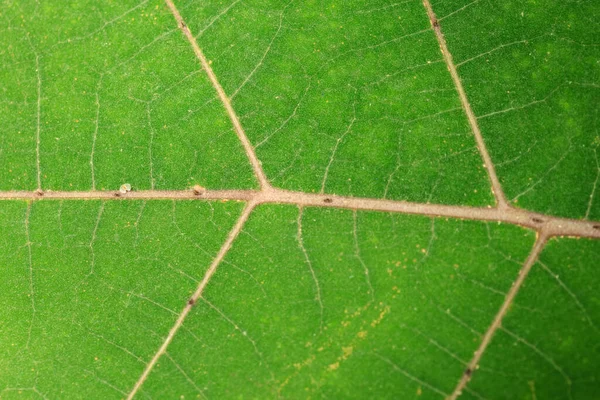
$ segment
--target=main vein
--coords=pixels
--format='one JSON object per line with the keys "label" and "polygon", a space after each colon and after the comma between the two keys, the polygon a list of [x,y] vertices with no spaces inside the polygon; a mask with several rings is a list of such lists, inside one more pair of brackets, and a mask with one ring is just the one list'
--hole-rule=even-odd
{"label": "main vein", "polygon": [[539,231],[543,229],[551,236],[566,236],[600,238],[600,221],[577,220],[552,216],[511,207],[505,209],[422,203],[393,200],[352,197],[323,194],[316,194],[292,191],[270,187],[259,191],[247,190],[208,190],[200,192],[193,190],[165,191],[154,190],[142,191],[134,191],[123,194],[117,191],[50,191],[44,192],[0,191],[0,200],[37,200],[44,199],[67,200],[115,200],[119,201],[132,200],[218,200],[251,201],[258,205],[266,203],[287,204],[299,206],[342,208],[354,210],[366,210],[437,217],[444,217],[486,221],[495,221],[518,225]]}

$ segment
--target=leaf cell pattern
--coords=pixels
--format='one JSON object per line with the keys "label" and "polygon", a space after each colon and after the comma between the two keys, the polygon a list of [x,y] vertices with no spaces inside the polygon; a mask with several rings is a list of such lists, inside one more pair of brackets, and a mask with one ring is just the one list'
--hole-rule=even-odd
{"label": "leaf cell pattern", "polygon": [[588,399],[600,390],[597,347],[600,306],[596,293],[600,209],[596,189],[600,173],[597,154],[598,46],[594,41],[599,7],[592,2],[500,3],[485,0],[313,2],[282,0],[72,2],[63,4],[6,0],[2,6],[0,118],[0,251],[2,321],[0,325],[0,398],[270,398],[307,397]]}

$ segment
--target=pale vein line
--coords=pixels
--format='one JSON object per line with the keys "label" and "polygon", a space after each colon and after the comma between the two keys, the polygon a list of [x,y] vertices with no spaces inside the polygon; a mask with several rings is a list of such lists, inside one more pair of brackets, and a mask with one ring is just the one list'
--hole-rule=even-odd
{"label": "pale vein line", "polygon": [[309,269],[313,280],[315,285],[316,291],[315,301],[318,303],[320,311],[320,323],[319,332],[321,333],[323,329],[323,319],[324,309],[321,296],[321,290],[320,285],[313,268],[312,263],[305,248],[302,233],[303,235],[302,225],[303,209],[300,205],[297,220],[297,237],[298,245],[302,252],[305,258],[305,262]]}
{"label": "pale vein line", "polygon": [[[328,163],[325,170],[320,190],[321,195],[324,191],[330,168],[333,162],[339,146],[346,136],[351,130],[356,120],[356,101],[353,104],[353,115],[351,120],[349,124],[346,129],[341,136],[337,139],[333,149]],[[355,92],[355,94],[357,89],[353,88]]]}
{"label": "pale vein line", "polygon": [[164,0],[175,18],[180,28],[190,43],[203,68],[206,72],[211,82],[224,106],[231,121],[238,137],[241,142],[250,161],[256,176],[260,184],[261,188],[269,188],[270,185],[266,176],[250,142],[229,99],[224,91],[204,54],[198,44],[195,38],[185,23],[178,10],[172,0]]}
{"label": "pale vein line", "polygon": [[248,340],[252,344],[254,351],[257,355],[259,359],[263,362],[263,356],[257,345],[255,340],[250,337],[247,332],[239,327],[236,322],[235,322],[230,318],[222,311],[206,299],[201,296],[200,299],[211,308],[217,312],[221,317],[234,327],[234,329],[241,333],[244,338]]}
{"label": "pale vein line", "polygon": [[0,200],[111,200],[118,201],[141,200],[189,200],[193,199],[200,200],[254,201],[258,204],[288,204],[305,207],[320,207],[377,211],[382,212],[487,221],[502,222],[521,226],[539,231],[543,229],[550,236],[564,236],[600,238],[600,221],[577,220],[547,215],[517,208],[502,209],[490,207],[483,208],[451,205],[420,203],[403,201],[308,193],[272,188],[257,191],[249,190],[207,190],[201,193],[196,193],[192,190],[164,191],[160,190],[134,191],[122,194],[117,191],[58,191],[54,192],[0,191]]}
{"label": "pale vein line", "polygon": [[278,27],[268,46],[267,47],[258,63],[257,63],[253,69],[244,80],[233,93],[230,98],[234,98],[240,91],[250,80],[254,75],[258,69],[262,66],[267,56],[271,49],[274,42],[277,38],[283,26],[284,15],[286,10],[289,6],[294,0],[291,0],[283,9],[280,14],[279,26]]}
{"label": "pale vein line", "polygon": [[254,201],[250,201],[246,206],[236,223],[228,235],[224,243],[215,257],[196,290],[179,315],[176,321],[158,350],[146,367],[142,374],[127,397],[128,400],[132,399],[141,387],[160,358],[165,352],[177,332],[181,327],[185,319],[191,310],[194,304],[201,296],[205,288],[212,277],[234,241],[242,229],[249,216],[256,204]]}
{"label": "pale vein line", "polygon": [[13,391],[31,391],[35,393],[41,397],[43,399],[47,400],[48,398],[41,392],[35,387],[5,387],[0,393],[8,392]]}
{"label": "pale vein line", "polygon": [[587,310],[579,300],[573,291],[571,291],[567,285],[560,279],[559,275],[553,272],[544,262],[538,261],[538,264],[553,278],[554,278],[561,288],[570,296],[582,313],[589,324],[594,330],[598,331],[598,329]]}
{"label": "pale vein line", "polygon": [[104,209],[105,205],[105,201],[102,201],[98,212],[95,225],[93,230],[92,235],[90,242],[88,246],[90,248],[91,258],[91,267],[89,272],[86,277],[88,277],[94,273],[95,263],[95,255],[93,246],[97,236],[97,232],[99,225]]}
{"label": "pale vein line", "polygon": [[291,120],[296,114],[303,101],[311,87],[311,81],[309,83],[297,104],[290,115],[281,123],[279,127],[269,134],[262,140],[256,144],[255,148],[259,147],[266,143],[269,139],[283,129]]}
{"label": "pale vein line", "polygon": [[197,39],[199,37],[207,30],[218,20],[224,15],[232,8],[238,3],[242,0],[236,0],[217,15],[213,18],[210,21],[196,36]]}
{"label": "pale vein line", "polygon": [[537,100],[537,99],[525,104],[501,110],[493,111],[489,113],[477,117],[477,119],[482,119],[490,117],[495,115],[502,114],[527,108],[541,103],[545,103],[554,93],[562,87],[562,85],[559,85],[547,94],[544,98]]}
{"label": "pale vein line", "polygon": [[369,289],[370,298],[372,303],[374,300],[374,289],[371,283],[369,272],[369,270],[367,266],[362,258],[360,251],[360,247],[358,241],[358,230],[357,215],[357,211],[353,209],[353,236],[354,248],[356,257],[359,261],[363,268],[365,274],[365,278]]}
{"label": "pale vein line", "polygon": [[459,67],[467,63],[477,59],[493,53],[502,49],[506,47],[508,47],[524,43],[526,44],[531,40],[525,39],[521,40],[520,40],[504,44],[502,44],[492,49],[487,51],[471,57],[460,62],[456,64],[456,67]]}
{"label": "pale vein line", "polygon": [[31,49],[35,56],[35,68],[37,80],[37,93],[36,116],[36,132],[35,136],[36,142],[36,157],[37,179],[37,190],[41,190],[41,177],[40,154],[40,141],[41,119],[41,85],[42,87],[41,75],[39,59],[39,55],[30,38],[28,33],[26,37]]}
{"label": "pale vein line", "polygon": [[155,184],[155,180],[153,176],[153,158],[152,154],[154,135],[155,135],[155,131],[152,124],[151,113],[151,108],[150,110],[151,103],[147,101],[146,106],[146,111],[150,134],[148,150],[149,166],[149,173],[150,177],[151,189],[154,190]]}
{"label": "pale vein line", "polygon": [[548,235],[545,231],[538,232],[536,241],[530,253],[522,267],[517,278],[508,292],[504,301],[498,312],[494,318],[490,326],[484,335],[480,344],[473,357],[469,363],[467,369],[461,378],[452,394],[449,396],[449,400],[454,400],[458,398],[466,386],[471,377],[472,373],[475,372],[483,354],[489,345],[495,333],[501,326],[502,320],[511,306],[517,294],[529,272],[537,259],[546,242]]}
{"label": "pale vein line", "polygon": [[189,384],[194,387],[194,388],[202,398],[207,399],[203,392],[188,375],[178,363],[173,359],[169,353],[165,353],[165,355],[181,373]]}
{"label": "pale vein line", "polygon": [[598,155],[596,149],[593,149],[596,166],[596,176],[591,193],[590,192],[589,200],[584,219],[588,220],[593,203],[597,186],[598,186],[598,182],[600,178],[600,165],[598,159]]}
{"label": "pale vein line", "polygon": [[568,148],[559,159],[559,160],[554,163],[540,178],[520,193],[515,196],[511,201],[514,202],[518,201],[519,198],[525,195],[533,190],[547,178],[563,161],[567,156],[571,152],[572,144],[570,143]]}
{"label": "pale vein line", "polygon": [[503,209],[508,207],[508,203],[496,173],[494,165],[489,154],[475,116],[463,87],[451,54],[448,49],[446,41],[440,27],[438,19],[436,17],[431,5],[430,0],[423,0],[423,3],[429,17],[432,28],[435,33],[437,39],[442,53],[458,94],[476,141],[478,149],[483,160],[489,176],[496,201],[499,208]]}
{"label": "pale vein line", "polygon": [[436,393],[446,397],[449,395],[428,383],[415,376],[411,374],[394,363],[389,359],[380,355],[374,351],[372,354],[383,361],[390,365],[395,370],[403,375],[409,379],[423,386]]}
{"label": "pale vein line", "polygon": [[469,7],[479,2],[481,0],[475,0],[458,9],[438,19],[440,20],[440,21],[453,15],[460,12]]}
{"label": "pale vein line", "polygon": [[99,128],[100,103],[99,93],[104,75],[101,75],[98,81],[96,89],[95,99],[96,105],[96,109],[95,126],[92,139],[92,145],[90,157],[90,164],[92,183],[92,191],[96,190],[95,174],[94,167],[94,159],[97,136]]}
{"label": "pale vein line", "polygon": [[524,344],[531,349],[541,357],[557,371],[565,380],[567,384],[568,388],[569,399],[572,399],[571,392],[572,380],[556,362],[549,356],[545,353],[541,351],[538,347],[512,332],[504,327],[500,327],[501,330],[509,335],[519,342]]}
{"label": "pale vein line", "polygon": [[91,335],[119,349],[140,362],[140,363],[144,364],[146,363],[143,359],[132,352],[126,348],[108,339],[101,335],[90,330],[86,328],[82,325],[76,322],[71,322],[75,325],[79,327],[84,330]]}
{"label": "pale vein line", "polygon": [[103,384],[124,395],[126,395],[126,393],[122,390],[109,382],[99,377],[95,372],[88,370],[84,369],[85,372],[91,375],[99,382]]}
{"label": "pale vein line", "polygon": [[41,190],[41,177],[40,154],[40,140],[41,118],[41,86],[42,84],[41,79],[41,75],[39,61],[39,56],[36,52],[36,62],[37,84],[37,106],[36,113],[37,117],[36,130],[36,154],[37,176],[37,185],[39,190]]}
{"label": "pale vein line", "polygon": [[31,246],[29,225],[32,203],[30,200],[27,205],[25,220],[25,224],[26,244],[28,250],[29,272],[29,283],[30,299],[32,310],[30,325],[29,325],[27,342],[25,347],[28,349],[31,338],[32,327],[33,327],[35,316],[36,311],[34,293],[33,269],[32,258],[32,251]]}
{"label": "pale vein line", "polygon": [[66,43],[70,43],[78,41],[83,40],[92,36],[108,27],[118,21],[122,19],[132,12],[148,3],[148,0],[144,0],[144,1],[129,9],[122,14],[110,20],[105,22],[102,26],[92,31],[85,35],[67,39],[59,42],[54,46]]}

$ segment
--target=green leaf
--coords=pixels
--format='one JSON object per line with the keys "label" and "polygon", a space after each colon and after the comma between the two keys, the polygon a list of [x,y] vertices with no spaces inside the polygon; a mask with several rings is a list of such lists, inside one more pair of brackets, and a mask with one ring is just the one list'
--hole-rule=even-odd
{"label": "green leaf", "polygon": [[37,2],[4,0],[0,12],[0,328],[0,398],[354,398],[593,399],[600,389],[598,265],[600,228],[598,137],[599,46],[594,41],[600,7],[592,2],[493,2],[489,0],[330,1],[258,0],[203,1],[179,0]]}
{"label": "green leaf", "polygon": [[554,239],[548,243],[539,260],[533,268],[492,344],[482,359],[481,367],[473,379],[472,388],[481,393],[503,393],[504,398],[546,398],[550,399],[579,398],[592,398],[597,393],[600,365],[598,322],[600,318],[600,297],[597,291],[599,278],[595,269],[600,258],[600,247],[598,241],[579,241],[572,239]]}

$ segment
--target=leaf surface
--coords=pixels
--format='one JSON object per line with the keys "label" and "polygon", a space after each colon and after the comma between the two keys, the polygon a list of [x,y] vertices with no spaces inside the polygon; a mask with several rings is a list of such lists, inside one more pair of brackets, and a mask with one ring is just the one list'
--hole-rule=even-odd
{"label": "leaf surface", "polygon": [[535,3],[458,0],[358,1],[230,0],[19,2],[5,0],[0,15],[0,233],[0,398],[245,398],[592,399],[600,389],[598,342],[599,300],[596,292],[600,229],[598,138],[598,4],[570,1]]}

